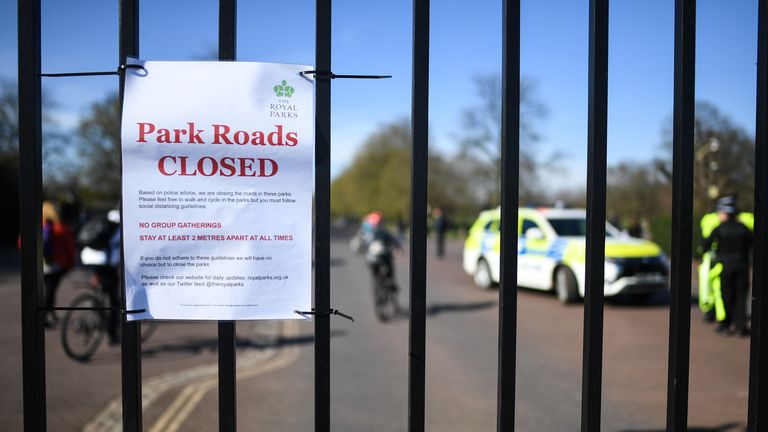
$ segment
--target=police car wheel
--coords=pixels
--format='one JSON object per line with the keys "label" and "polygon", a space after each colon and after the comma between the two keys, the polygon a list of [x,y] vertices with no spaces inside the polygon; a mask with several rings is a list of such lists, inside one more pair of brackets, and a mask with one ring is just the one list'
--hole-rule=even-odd
{"label": "police car wheel", "polygon": [[560,267],[556,270],[555,277],[555,291],[560,302],[566,304],[576,302],[579,298],[576,279],[572,271],[566,267]]}
{"label": "police car wheel", "polygon": [[479,259],[473,278],[475,285],[482,289],[490,289],[494,284],[491,274],[490,266],[485,259]]}

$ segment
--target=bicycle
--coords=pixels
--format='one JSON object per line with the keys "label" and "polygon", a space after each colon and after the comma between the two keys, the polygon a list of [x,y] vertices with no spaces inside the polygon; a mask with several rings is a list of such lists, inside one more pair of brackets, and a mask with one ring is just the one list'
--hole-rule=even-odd
{"label": "bicycle", "polygon": [[[110,314],[109,301],[98,272],[94,270],[89,281],[81,285],[90,291],[77,296],[69,305],[62,320],[61,329],[61,341],[66,355],[76,361],[88,362],[96,352],[108,330],[110,323]],[[145,342],[154,332],[158,325],[156,321],[145,321],[141,329],[141,341]]]}
{"label": "bicycle", "polygon": [[385,322],[396,316],[400,311],[398,296],[398,289],[391,270],[390,265],[386,260],[380,260],[371,265],[374,281],[373,287],[374,291],[374,304],[377,317],[380,321]]}

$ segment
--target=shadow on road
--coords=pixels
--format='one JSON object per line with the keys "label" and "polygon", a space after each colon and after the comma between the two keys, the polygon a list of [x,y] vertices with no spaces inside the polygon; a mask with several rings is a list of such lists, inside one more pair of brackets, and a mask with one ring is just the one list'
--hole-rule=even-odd
{"label": "shadow on road", "polygon": [[[671,292],[667,291],[648,294],[644,296],[621,295],[606,299],[606,304],[616,307],[654,308],[669,308]],[[691,306],[698,306],[698,296],[692,294],[691,299]]]}
{"label": "shadow on road", "polygon": [[426,314],[430,317],[439,315],[445,313],[454,313],[473,312],[487,309],[496,305],[497,301],[484,301],[482,302],[460,303],[436,303],[427,306]]}
{"label": "shadow on road", "polygon": [[[440,303],[435,303],[426,307],[426,316],[429,318],[446,313],[461,313],[481,311],[494,306],[498,303],[495,301],[482,301],[484,302],[460,303],[448,303],[444,302]],[[390,318],[387,322],[391,322],[408,320],[410,316],[410,309],[400,309],[394,317]]]}
{"label": "shadow on road", "polygon": [[[606,299],[606,304],[616,307],[652,308],[665,308],[669,306],[670,302],[670,291],[664,291],[662,292],[632,295],[620,295]],[[694,303],[692,299],[692,304]]]}
{"label": "shadow on road", "polygon": [[[445,313],[454,313],[473,312],[483,310],[494,306],[498,303],[495,301],[482,301],[484,302],[460,303],[449,303],[445,302],[439,303],[435,303],[426,307],[426,315],[429,317],[433,317]],[[406,320],[409,318],[410,312],[408,309],[401,309],[396,318]]]}
{"label": "shadow on road", "polygon": [[[744,424],[734,423],[728,423],[720,426],[712,427],[688,427],[688,432],[722,432],[741,431],[746,430]],[[667,429],[629,429],[627,430],[623,430],[620,432],[663,432]]]}

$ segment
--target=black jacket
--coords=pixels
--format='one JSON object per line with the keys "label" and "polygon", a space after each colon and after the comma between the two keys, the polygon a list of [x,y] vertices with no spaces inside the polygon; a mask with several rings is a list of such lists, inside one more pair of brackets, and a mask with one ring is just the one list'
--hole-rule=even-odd
{"label": "black jacket", "polygon": [[715,244],[715,261],[722,263],[725,266],[748,266],[750,259],[750,250],[752,246],[752,232],[743,224],[736,220],[727,220],[713,230],[710,236],[705,240],[704,249],[709,251]]}

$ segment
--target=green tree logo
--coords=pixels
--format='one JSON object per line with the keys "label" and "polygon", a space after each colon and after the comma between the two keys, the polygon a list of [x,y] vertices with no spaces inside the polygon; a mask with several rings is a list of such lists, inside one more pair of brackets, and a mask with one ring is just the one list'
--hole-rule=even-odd
{"label": "green tree logo", "polygon": [[283,80],[281,84],[275,85],[273,89],[277,97],[285,97],[289,98],[293,95],[295,91],[294,87],[287,84],[286,80]]}

